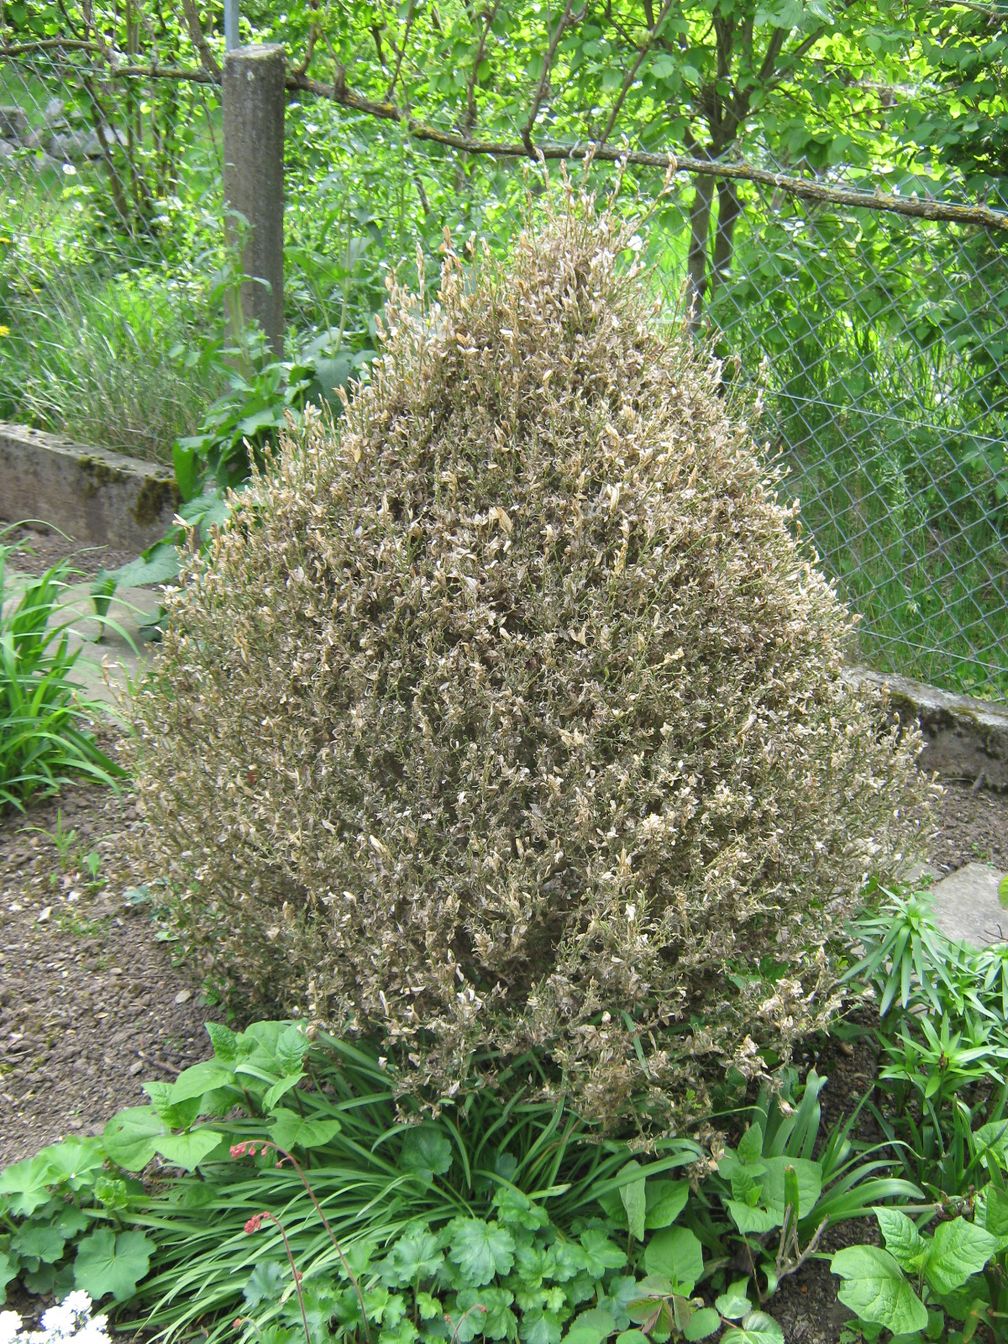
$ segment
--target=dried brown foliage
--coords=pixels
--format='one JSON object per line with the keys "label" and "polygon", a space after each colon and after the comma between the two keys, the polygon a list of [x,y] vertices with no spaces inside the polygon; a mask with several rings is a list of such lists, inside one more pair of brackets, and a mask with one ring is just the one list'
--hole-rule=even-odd
{"label": "dried brown foliage", "polygon": [[840,676],[852,622],[793,534],[791,513],[777,504],[747,431],[716,393],[713,372],[684,336],[658,328],[621,225],[570,197],[524,232],[509,263],[446,261],[439,301],[428,310],[398,290],[390,303],[385,354],[336,429],[317,419],[251,489],[202,570],[174,597],[159,667],[135,700],[137,790],[148,820],[145,869],[174,883],[177,922],[208,968],[261,1008],[298,1009],[387,1038],[390,1054],[411,1059],[410,1087],[449,1091],[472,1076],[474,1050],[539,1051],[583,1112],[610,1122],[632,1111],[651,1126],[697,1115],[729,1065],[754,1076],[765,1044],[782,1054],[831,1010],[831,977],[823,946],[855,899],[866,871],[891,869],[916,842],[927,792],[914,771],[915,747]]}

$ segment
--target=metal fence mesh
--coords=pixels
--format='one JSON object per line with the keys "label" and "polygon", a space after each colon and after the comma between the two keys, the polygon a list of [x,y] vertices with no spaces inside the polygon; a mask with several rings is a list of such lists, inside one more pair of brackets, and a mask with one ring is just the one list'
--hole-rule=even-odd
{"label": "metal fence mesh", "polygon": [[[725,377],[741,380],[763,399],[762,436],[783,467],[782,490],[801,499],[803,520],[828,570],[861,618],[862,657],[875,666],[995,698],[1008,693],[1008,469],[1005,453],[1005,413],[1008,408],[1008,234],[810,202],[751,182],[739,187],[740,210],[728,263],[705,292],[701,324],[725,362]],[[0,346],[0,401],[3,411],[127,451],[164,454],[176,434],[190,432],[226,381],[227,297],[233,276],[223,236],[219,91],[216,85],[103,79],[100,66],[36,58],[3,67],[0,121],[0,322],[10,330]],[[401,129],[299,92],[287,105],[286,304],[289,353],[328,332],[352,346],[366,345],[389,265],[426,244],[428,282],[436,273],[440,226],[502,240],[517,226],[523,199],[539,180],[517,161],[480,158],[414,141]],[[687,267],[694,182],[684,176],[674,183],[649,226],[655,262],[671,308],[679,304]],[[626,207],[655,200],[661,173],[639,168],[624,176]],[[186,125],[176,145],[157,141],[152,102],[164,129]]]}
{"label": "metal fence mesh", "polygon": [[1005,454],[1008,267],[1004,241],[988,233],[956,226],[815,207],[757,192],[749,213],[748,273],[733,276],[713,298],[712,313],[722,351],[741,357],[744,376],[759,384],[766,396],[765,432],[785,461],[786,488],[802,500],[802,516],[828,569],[862,619],[863,654],[877,667],[973,688],[1008,687],[1008,478]]}

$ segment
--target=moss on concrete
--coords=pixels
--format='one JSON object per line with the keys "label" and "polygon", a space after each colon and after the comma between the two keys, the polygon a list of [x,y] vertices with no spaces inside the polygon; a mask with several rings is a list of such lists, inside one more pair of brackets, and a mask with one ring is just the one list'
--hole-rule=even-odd
{"label": "moss on concrete", "polygon": [[101,487],[126,481],[128,477],[126,472],[103,458],[85,454],[77,459],[79,468],[84,479],[84,491],[89,495],[96,493]]}
{"label": "moss on concrete", "polygon": [[173,512],[180,501],[174,481],[162,478],[147,477],[141,485],[131,513],[134,520],[139,526],[145,526],[155,523],[169,507]]}

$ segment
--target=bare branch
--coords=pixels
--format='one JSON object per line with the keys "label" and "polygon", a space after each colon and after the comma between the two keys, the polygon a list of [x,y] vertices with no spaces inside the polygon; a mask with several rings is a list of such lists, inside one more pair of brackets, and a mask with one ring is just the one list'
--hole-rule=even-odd
{"label": "bare branch", "polygon": [[[588,158],[602,162],[618,162],[728,181],[755,183],[801,199],[844,207],[880,211],[906,217],[979,226],[998,231],[1008,231],[1008,213],[982,205],[966,205],[933,199],[833,186],[814,178],[793,177],[746,164],[639,150],[598,142],[569,145],[545,142],[533,147],[532,153],[548,161],[578,161]],[[337,62],[333,83],[325,83],[297,70],[288,71],[286,88],[330,99],[340,105],[382,120],[397,122],[415,139],[439,144],[465,153],[506,158],[528,158],[530,134],[517,141],[483,140],[463,132],[443,130],[414,118],[395,102],[373,100],[347,86],[344,67]],[[91,42],[44,39],[37,42],[0,46],[0,57],[12,57],[47,50],[80,50],[105,56],[105,78],[152,78],[176,80],[207,85],[220,83],[220,75],[203,68],[165,67],[137,64],[118,64],[101,45]],[[563,22],[581,22],[577,16],[572,21],[568,4]],[[561,38],[554,33],[553,55]],[[324,33],[322,39],[332,54]]]}
{"label": "bare branch", "polygon": [[107,49],[101,44],[86,40],[58,38],[50,38],[15,44],[0,46],[0,55],[7,57],[37,54],[48,51],[85,51],[107,57]]}
{"label": "bare branch", "polygon": [[477,114],[475,92],[479,68],[485,56],[487,40],[500,6],[500,0],[495,1],[486,11],[477,51],[467,83],[466,96],[466,109],[464,127],[466,133],[471,134],[475,126]]}
{"label": "bare branch", "polygon": [[182,0],[184,14],[190,38],[199,56],[200,63],[204,70],[216,79],[220,79],[220,68],[207,43],[195,4],[194,0]]}
{"label": "bare branch", "polygon": [[394,97],[396,87],[398,83],[405,52],[408,43],[416,9],[415,0],[410,0],[401,42],[394,48],[396,57],[395,63],[386,93],[386,101],[390,101]]}
{"label": "bare branch", "polygon": [[536,151],[531,138],[531,133],[540,110],[549,82],[549,77],[559,44],[568,28],[579,24],[585,16],[587,5],[576,16],[572,15],[572,0],[565,0],[564,11],[554,30],[548,49],[543,61],[543,67],[527,120],[521,132],[525,153],[531,157],[535,156]]}
{"label": "bare branch", "polygon": [[[590,158],[594,161],[621,163],[768,186],[787,195],[838,206],[873,210],[907,217],[975,225],[999,231],[1008,231],[1008,213],[985,206],[948,203],[931,198],[905,197],[878,191],[865,191],[831,186],[816,179],[793,177],[741,163],[727,163],[678,155],[628,149],[623,146],[593,143],[568,145],[544,142],[535,146],[534,153],[548,161],[576,161]],[[400,122],[412,137],[472,154],[522,158],[530,153],[522,140],[509,142],[477,139],[457,132],[446,131],[414,119],[394,104],[375,102],[344,85],[338,93],[329,85],[304,77],[287,79],[287,87],[333,99],[350,108],[381,119]]]}

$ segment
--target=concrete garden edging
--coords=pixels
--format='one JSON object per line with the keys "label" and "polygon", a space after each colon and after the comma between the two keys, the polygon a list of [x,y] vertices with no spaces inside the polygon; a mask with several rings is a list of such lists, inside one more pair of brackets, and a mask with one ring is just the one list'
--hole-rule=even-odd
{"label": "concrete garden edging", "polygon": [[141,551],[162,536],[171,523],[180,502],[170,468],[102,449],[79,445],[64,437],[20,425],[0,422],[0,515],[12,521],[39,519],[62,530],[82,544],[111,545],[118,549]]}
{"label": "concrete garden edging", "polygon": [[921,760],[923,767],[945,776],[975,781],[978,786],[1001,792],[1008,791],[1008,706],[953,693],[894,674],[882,674],[863,667],[851,668],[851,677],[858,684],[887,688],[894,709],[903,721],[917,720],[926,741]]}

